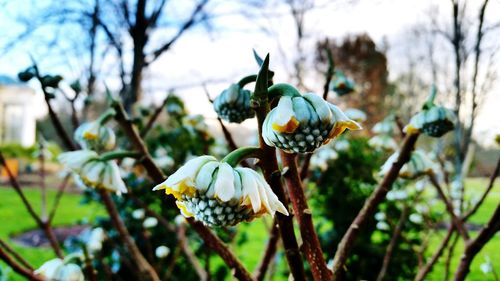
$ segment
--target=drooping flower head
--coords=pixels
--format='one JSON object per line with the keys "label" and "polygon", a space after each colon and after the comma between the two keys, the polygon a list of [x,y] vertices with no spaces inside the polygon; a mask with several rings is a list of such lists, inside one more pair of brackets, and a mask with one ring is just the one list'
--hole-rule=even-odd
{"label": "drooping flower head", "polygon": [[335,79],[332,81],[331,85],[331,89],[339,96],[343,96],[353,92],[355,87],[354,82],[343,74],[342,72],[338,71],[337,71]]}
{"label": "drooping flower head", "polygon": [[[416,150],[412,152],[412,153],[408,162],[403,165],[399,172],[399,177],[406,179],[415,179],[423,175],[427,174],[436,170],[436,163],[432,162],[424,151],[420,150]],[[399,156],[398,151],[388,158],[386,162],[383,165],[379,174],[384,177],[388,173],[392,166]]]}
{"label": "drooping flower head", "polygon": [[82,148],[85,149],[97,151],[107,151],[112,150],[115,146],[116,142],[116,138],[115,134],[111,128],[102,125],[97,121],[92,122],[87,122],[82,124],[75,130],[74,137],[75,139]]}
{"label": "drooping flower head", "polygon": [[156,186],[153,190],[165,190],[166,194],[171,194],[177,199],[176,203],[182,214],[186,217],[192,217],[210,226],[231,226],[243,221],[249,221],[266,213],[274,215],[276,211],[288,215],[287,210],[272,191],[270,187],[261,175],[249,168],[233,167],[227,163],[217,161],[213,156],[200,156],[187,162],[164,182]]}
{"label": "drooping flower head", "polygon": [[58,158],[59,162],[78,175],[83,183],[89,188],[104,189],[112,192],[121,193],[126,193],[127,191],[125,184],[121,177],[119,168],[115,161],[111,160],[103,160],[99,158],[96,152],[88,150],[77,150],[79,151],[74,151],[62,153]]}
{"label": "drooping flower head", "polygon": [[446,108],[439,106],[435,106],[421,111],[412,117],[408,125],[403,130],[408,133],[412,133],[421,132],[429,136],[434,137],[440,137],[450,131],[454,129],[456,122],[457,122],[455,114],[450,110]]}
{"label": "drooping flower head", "polygon": [[433,86],[431,93],[424,105],[421,111],[412,117],[408,125],[404,129],[405,132],[410,134],[422,132],[422,133],[432,137],[440,137],[454,129],[457,122],[457,116],[450,110],[444,107],[433,104],[437,93],[436,87]]}
{"label": "drooping flower head", "polygon": [[[281,96],[276,107],[271,110],[264,120],[262,131],[262,136],[266,144],[279,148],[289,153],[309,153],[343,133],[346,129],[355,130],[361,129],[361,126],[356,122],[350,119],[336,106],[327,102],[320,97],[312,93],[308,93],[301,95],[298,93],[292,96],[287,95]],[[278,87],[284,84],[277,84]]]}
{"label": "drooping flower head", "polygon": [[218,115],[223,119],[230,122],[240,123],[245,120],[254,117],[255,113],[251,106],[250,100],[251,96],[251,92],[242,88],[237,84],[232,84],[229,88],[225,89],[219,96],[217,96],[213,103],[214,108]]}

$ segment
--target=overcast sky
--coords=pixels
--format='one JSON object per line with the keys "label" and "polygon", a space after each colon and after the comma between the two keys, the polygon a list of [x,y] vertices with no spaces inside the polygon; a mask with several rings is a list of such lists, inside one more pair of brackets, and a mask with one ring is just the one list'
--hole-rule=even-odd
{"label": "overcast sky", "polygon": [[[146,71],[145,75],[148,79],[144,85],[146,91],[145,102],[160,101],[165,94],[165,89],[178,88],[178,92],[185,100],[191,113],[203,113],[212,119],[215,115],[208,103],[201,88],[186,87],[204,81],[222,81],[222,83],[210,83],[209,88],[213,97],[219,93],[229,81],[250,73],[254,73],[257,69],[251,53],[253,48],[263,54],[267,52],[271,52],[271,62],[277,73],[277,81],[287,80],[287,68],[295,55],[295,35],[292,21],[285,11],[277,10],[263,11],[269,17],[259,20],[259,24],[266,24],[271,34],[264,34],[246,18],[231,13],[238,9],[238,5],[231,1],[221,1],[214,9],[226,15],[213,22],[215,30],[220,30],[209,35],[204,28],[198,28],[182,37],[169,52],[165,54]],[[304,43],[306,50],[310,50],[318,39],[329,37],[340,39],[347,34],[366,32],[380,45],[384,41],[389,43],[389,70],[392,78],[402,67],[402,50],[409,45],[401,46],[402,39],[410,26],[422,21],[429,12],[430,5],[436,7],[447,17],[450,13],[449,1],[439,0],[389,0],[353,1],[337,1],[333,4],[328,4],[333,1],[316,1],[318,8],[309,12],[305,20],[307,37]],[[499,94],[493,93],[488,96],[478,120],[475,135],[482,135],[487,145],[494,135],[500,133],[500,118],[497,112],[500,101]],[[8,37],[22,30],[13,17],[32,1],[26,0],[8,1],[0,7],[0,38]],[[40,48],[33,42],[19,47],[16,51],[0,57],[0,74],[14,75],[20,70],[29,65],[27,51]],[[491,1],[487,18],[500,19],[500,0]],[[74,68],[64,70],[65,65],[54,63],[47,63],[47,67],[54,71],[64,71],[64,73],[76,73]],[[312,80],[308,86],[319,91],[323,85]],[[473,4],[480,1],[469,1]],[[443,21],[448,20],[443,15]]]}

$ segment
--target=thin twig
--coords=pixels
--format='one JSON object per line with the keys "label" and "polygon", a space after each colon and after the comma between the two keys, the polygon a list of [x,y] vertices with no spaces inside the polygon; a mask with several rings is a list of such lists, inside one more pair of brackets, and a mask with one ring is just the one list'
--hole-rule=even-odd
{"label": "thin twig", "polygon": [[202,267],[197,258],[190,248],[186,237],[186,231],[185,226],[181,225],[178,230],[177,235],[179,241],[179,245],[183,251],[189,261],[195,270],[200,280],[204,281],[208,280],[208,274],[206,270]]}
{"label": "thin twig", "polygon": [[26,260],[13,249],[4,241],[1,238],[0,240],[0,248],[5,248],[3,249],[15,258],[15,259],[25,267],[30,270],[33,271],[34,269]]}
{"label": "thin twig", "polygon": [[272,225],[269,236],[269,239],[262,258],[254,273],[255,279],[258,281],[264,280],[267,271],[272,260],[276,253],[279,240],[280,239],[278,225],[276,219],[274,219]]}
{"label": "thin twig", "polygon": [[459,234],[457,234],[453,236],[453,239],[451,244],[448,248],[447,254],[445,262],[445,267],[443,279],[444,281],[448,281],[450,276],[450,270],[451,262],[454,256],[454,250],[455,250],[459,240]]}
{"label": "thin twig", "polygon": [[35,211],[30,203],[27,199],[22,190],[19,183],[15,177],[6,163],[5,159],[3,155],[0,150],[0,163],[4,168],[8,175],[11,185],[14,189],[20,198],[23,204],[40,229],[44,231],[45,234],[48,239],[51,246],[58,257],[62,258],[63,256],[60,246],[57,240],[49,223],[41,220],[41,219]]}
{"label": "thin twig", "polygon": [[500,171],[500,157],[493,172],[491,175],[489,181],[489,183],[486,189],[477,203],[466,213],[462,216],[462,221],[466,221],[474,214],[475,214],[482,204],[489,193],[493,188],[495,181],[495,180],[498,175]]}
{"label": "thin twig", "polygon": [[160,280],[157,274],[153,268],[145,258],[141,252],[132,238],[119,214],[113,201],[110,195],[107,191],[100,189],[99,192],[113,224],[121,239],[127,249],[139,271],[141,276],[147,281],[158,281]]}
{"label": "thin twig", "polygon": [[397,178],[402,167],[409,159],[419,135],[417,134],[408,134],[404,141],[397,161],[393,163],[391,168],[382,181],[366,201],[364,205],[341,240],[334,258],[333,267],[334,280],[341,280],[347,258],[360,230],[364,225],[369,217],[371,217],[377,206],[382,202]]}
{"label": "thin twig", "polygon": [[153,114],[148,121],[145,127],[141,130],[140,135],[143,138],[145,138],[148,133],[152,128],[154,124],[158,118],[165,107],[168,101],[169,96],[168,94],[166,98],[165,98],[160,106],[156,108]]}
{"label": "thin twig", "polygon": [[32,281],[44,281],[44,279],[39,276],[35,275],[32,271],[24,268],[13,260],[11,257],[6,254],[0,246],[0,259],[2,260],[8,265],[16,272]]}
{"label": "thin twig", "polygon": [[496,232],[500,230],[500,203],[499,203],[490,219],[486,224],[479,232],[475,239],[467,243],[464,251],[462,255],[453,280],[456,281],[463,281],[466,277],[470,270],[470,266],[474,258],[479,252],[496,233]]}
{"label": "thin twig", "polygon": [[50,223],[52,222],[58,208],[60,201],[61,200],[68,183],[71,176],[69,173],[63,180],[59,186],[58,191],[54,199],[54,201],[50,212],[48,218],[48,222]]}
{"label": "thin twig", "polygon": [[296,161],[296,154],[290,154],[282,151],[280,155],[283,162],[284,169],[288,168],[284,175],[285,180],[288,187],[288,193],[293,206],[295,215],[299,224],[300,231],[303,242],[301,248],[310,266],[314,279],[318,281],[327,280],[331,280],[332,276],[332,272],[328,269],[312,219],[312,211],[309,207],[298,172]]}
{"label": "thin twig", "polygon": [[408,205],[405,205],[402,211],[397,224],[394,230],[390,241],[387,247],[383,260],[382,266],[379,272],[376,280],[381,281],[385,278],[392,256],[392,254],[396,246],[398,240],[401,234],[405,223],[406,223],[408,215],[410,209]]}
{"label": "thin twig", "polygon": [[461,235],[464,240],[464,241],[468,241],[470,238],[462,220],[455,215],[454,209],[451,203],[446,196],[442,188],[438,182],[434,174],[429,174],[429,178],[432,184],[433,184],[444,203],[453,223],[457,229],[458,233]]}
{"label": "thin twig", "polygon": [[430,273],[433,267],[441,255],[443,254],[444,250],[447,246],[453,233],[454,229],[453,225],[450,225],[449,227],[446,235],[437,249],[429,260],[422,269],[419,270],[414,280],[415,281],[420,281],[424,280],[428,273]]}

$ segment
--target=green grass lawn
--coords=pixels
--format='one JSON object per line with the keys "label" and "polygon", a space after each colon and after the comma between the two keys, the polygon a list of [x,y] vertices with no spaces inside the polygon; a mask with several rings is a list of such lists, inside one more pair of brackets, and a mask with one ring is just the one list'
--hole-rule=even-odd
{"label": "green grass lawn", "polygon": [[[35,267],[39,266],[45,261],[54,257],[53,252],[47,248],[30,248],[14,245],[10,239],[12,235],[35,228],[35,223],[28,214],[15,192],[9,188],[0,188],[0,237],[11,245]],[[261,257],[267,241],[267,231],[265,223],[261,218],[251,223],[244,223],[240,225],[238,234],[235,241],[244,241],[240,246],[232,246],[234,251],[251,273],[255,270]],[[73,224],[83,220],[92,220],[98,215],[103,214],[103,209],[97,205],[79,205],[81,197],[77,194],[66,194],[62,200],[54,221],[55,225],[64,225]],[[477,255],[471,267],[471,272],[466,280],[494,280],[493,276],[483,274],[478,266],[485,261],[485,256],[489,256],[495,267],[496,272],[500,272],[500,237],[498,233],[493,240]],[[469,221],[476,224],[485,224],[500,200],[500,184],[497,183],[484,204]],[[486,187],[487,179],[468,179],[467,184],[469,192],[468,196],[480,195]],[[427,280],[443,280],[444,268],[444,258],[440,258]],[[40,207],[39,201],[40,192],[35,189],[25,189],[26,195],[37,211]],[[454,253],[451,265],[452,274],[456,267],[463,249],[463,243],[459,243]],[[430,248],[427,254],[431,255],[444,235],[444,231],[440,231],[431,239]],[[284,259],[281,251],[281,255],[277,257],[277,277],[284,276],[278,272],[285,270]],[[221,258],[215,257],[211,262],[214,268],[222,264]],[[55,195],[56,191],[49,191],[49,207]],[[11,274],[9,280],[25,280],[16,275]],[[287,280],[283,278],[276,278],[273,280]],[[268,224],[271,218],[266,218]],[[472,237],[478,233],[472,232]],[[6,267],[0,262],[1,267]],[[226,280],[231,280],[229,276]]]}
{"label": "green grass lawn", "polygon": [[[50,248],[33,248],[20,246],[14,243],[9,237],[19,233],[36,228],[36,224],[27,211],[19,198],[12,188],[8,188],[0,187],[0,238],[8,243],[31,264],[35,267],[40,266],[45,261],[56,257]],[[103,210],[98,204],[84,205],[80,205],[81,195],[66,193],[62,198],[60,202],[60,206],[54,218],[54,225],[68,225],[77,223],[86,220],[93,220],[97,215],[104,214]],[[40,211],[40,200],[41,194],[39,189],[27,188],[23,190],[28,199],[32,204],[35,211]],[[51,206],[56,193],[56,190],[48,190],[48,206]],[[25,279],[10,272],[8,280],[23,280]],[[7,267],[0,260],[0,266],[5,269]]]}

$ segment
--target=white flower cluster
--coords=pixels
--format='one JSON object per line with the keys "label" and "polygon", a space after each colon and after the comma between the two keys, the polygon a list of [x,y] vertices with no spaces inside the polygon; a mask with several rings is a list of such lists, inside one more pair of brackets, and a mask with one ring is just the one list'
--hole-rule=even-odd
{"label": "white flower cluster", "polygon": [[78,150],[76,151],[62,153],[58,158],[59,162],[79,176],[84,185],[91,188],[103,189],[120,194],[128,191],[121,177],[119,168],[115,161],[104,161],[99,158],[96,152],[89,150]]}
{"label": "white flower cluster", "polygon": [[35,274],[39,275],[48,281],[84,281],[84,277],[83,273],[81,269],[78,265],[71,263],[66,263],[61,259],[57,258],[48,261],[43,264],[40,268],[35,271]]}
{"label": "white flower cluster", "polygon": [[176,203],[182,214],[186,217],[194,217],[210,226],[219,226],[234,225],[242,221],[249,221],[266,213],[273,215],[277,211],[288,215],[287,209],[278,199],[262,176],[252,169],[239,167],[235,168],[224,162],[218,162],[213,156],[200,156],[189,161],[173,174],[164,182],[156,186],[153,190],[165,190],[166,194],[172,194],[177,199]]}
{"label": "white flower cluster", "polygon": [[394,116],[387,116],[383,121],[376,123],[372,129],[372,131],[375,135],[368,142],[368,144],[376,149],[390,151],[394,151],[398,149],[398,145],[393,138],[394,130]]}
{"label": "white flower cluster", "polygon": [[336,106],[326,101],[320,97],[312,93],[308,93],[298,96],[282,96],[279,100],[278,105],[270,111],[263,123],[262,136],[267,145],[276,147],[288,153],[309,153],[343,133],[346,129],[355,130],[361,129],[361,126],[356,122],[350,119]]}

